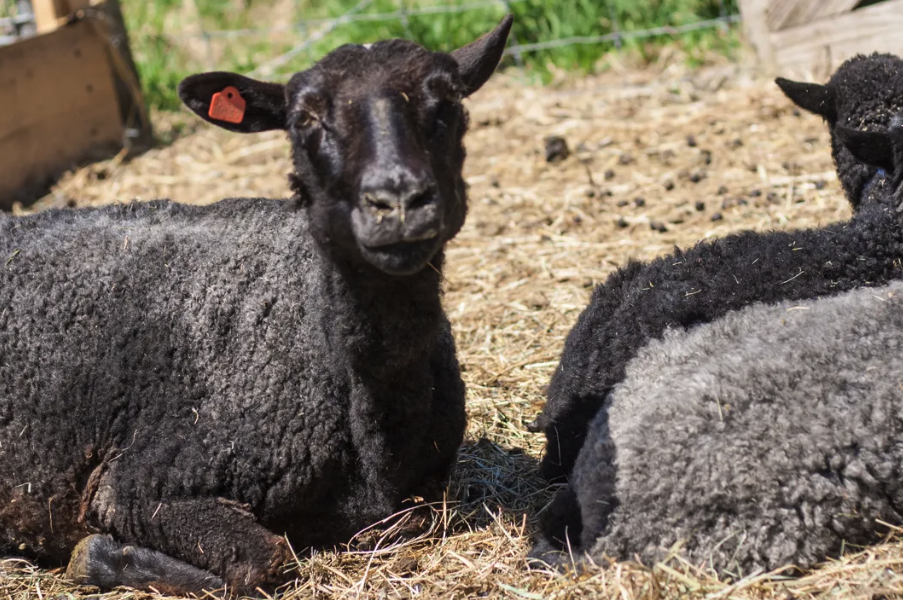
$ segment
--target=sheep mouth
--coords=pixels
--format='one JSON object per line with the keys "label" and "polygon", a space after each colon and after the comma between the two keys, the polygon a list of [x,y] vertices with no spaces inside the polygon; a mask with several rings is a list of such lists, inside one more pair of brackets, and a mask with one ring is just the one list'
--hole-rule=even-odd
{"label": "sheep mouth", "polygon": [[361,251],[364,259],[377,268],[390,275],[411,275],[423,269],[436,254],[441,245],[440,237],[433,236],[426,239],[411,241],[404,241],[391,244],[384,244],[376,246],[361,246]]}

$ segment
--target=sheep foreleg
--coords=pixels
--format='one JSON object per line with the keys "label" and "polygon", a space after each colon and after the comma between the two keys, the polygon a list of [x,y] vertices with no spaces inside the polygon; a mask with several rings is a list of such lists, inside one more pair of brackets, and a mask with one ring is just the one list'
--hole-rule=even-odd
{"label": "sheep foreleg", "polygon": [[104,493],[95,497],[93,520],[101,531],[136,545],[126,546],[107,536],[94,535],[83,540],[72,553],[68,573],[74,580],[106,588],[122,585],[143,589],[165,589],[170,592],[195,593],[227,586],[231,592],[255,594],[258,588],[271,589],[281,581],[282,566],[291,555],[286,541],[259,524],[251,513],[235,502],[217,498],[165,500],[124,507]]}
{"label": "sheep foreleg", "polygon": [[154,590],[165,595],[180,595],[188,593],[199,593],[205,590],[214,591],[225,587],[223,580],[209,572],[200,569],[156,551],[116,542],[111,536],[96,534],[84,538],[73,550],[66,574],[68,578],[77,583],[97,586],[103,589],[124,586],[145,590]]}

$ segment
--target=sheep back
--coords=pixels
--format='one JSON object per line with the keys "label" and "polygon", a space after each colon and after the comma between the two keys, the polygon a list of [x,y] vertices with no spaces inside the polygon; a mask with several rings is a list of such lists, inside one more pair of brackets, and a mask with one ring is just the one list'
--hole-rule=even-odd
{"label": "sheep back", "polygon": [[877,519],[893,524],[903,523],[903,328],[903,282],[881,288],[857,290],[831,298],[767,306],[755,305],[689,331],[675,330],[641,350],[592,423],[570,484],[582,517],[582,545],[593,555],[661,561],[675,544],[681,544],[689,560],[732,574],[747,574],[756,569],[772,569],[791,563],[804,569],[840,552],[844,545],[873,542],[881,529]]}
{"label": "sheep back", "polygon": [[568,477],[584,440],[586,428],[614,384],[622,380],[626,364],[650,340],[660,338],[668,328],[687,328],[714,320],[756,302],[772,303],[832,295],[866,285],[881,285],[903,276],[903,232],[888,178],[874,183],[884,202],[862,206],[850,221],[804,230],[760,233],[747,231],[705,242],[646,263],[630,262],[595,289],[589,303],[569,333],[548,390],[548,400],[538,421],[548,439],[542,465],[544,476],[553,480]]}

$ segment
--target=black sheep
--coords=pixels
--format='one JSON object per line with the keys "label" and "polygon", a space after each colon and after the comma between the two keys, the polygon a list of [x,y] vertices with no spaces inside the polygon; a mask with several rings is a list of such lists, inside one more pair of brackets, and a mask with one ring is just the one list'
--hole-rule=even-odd
{"label": "black sheep", "polygon": [[[690,330],[677,326],[638,350],[592,420],[569,481],[541,519],[541,530],[531,556],[566,565],[569,552],[626,559],[638,556],[649,562],[663,560],[677,543],[688,560],[733,576],[792,564],[804,569],[840,552],[846,544],[873,543],[881,533],[880,520],[895,525],[903,523],[903,487],[900,482],[903,396],[898,376],[901,368],[903,282],[895,281],[881,287],[864,287],[830,297],[770,304],[757,303]],[[835,133],[855,158],[891,173],[893,189],[880,209],[899,225],[903,208],[903,120],[894,120],[889,132],[864,132],[839,126]],[[884,250],[899,263],[903,249],[899,232]],[[873,252],[838,257],[882,264]],[[839,245],[824,238],[807,240],[839,249]],[[843,230],[834,229],[832,238],[849,239]]]}
{"label": "black sheep", "polygon": [[816,229],[765,233],[743,232],[681,250],[648,263],[629,262],[595,290],[588,305],[569,334],[558,367],[554,372],[542,414],[529,428],[546,432],[547,444],[541,467],[546,478],[557,481],[567,478],[585,438],[585,430],[613,385],[623,378],[625,365],[648,340],[660,338],[666,328],[687,327],[713,320],[756,301],[770,303],[829,295],[866,285],[879,285],[903,276],[902,220],[888,205],[890,184],[883,170],[856,160],[837,137],[837,123],[849,121],[874,125],[890,122],[885,105],[903,103],[903,81],[888,86],[896,92],[888,96],[876,75],[903,67],[900,60],[881,55],[848,60],[839,70],[831,92],[817,92],[811,84],[782,85],[799,103],[817,96],[832,100],[837,106],[830,121],[838,172],[856,213],[850,221]]}
{"label": "black sheep", "polygon": [[[0,218],[0,552],[51,562],[70,560],[68,574],[77,581],[107,587],[122,585],[180,593],[223,587],[248,593],[280,583],[289,542],[296,548],[336,544],[395,511],[411,494],[434,498],[444,488],[465,429],[464,393],[451,332],[440,302],[443,247],[465,223],[466,193],[462,172],[467,115],[461,101],[487,81],[500,60],[512,22],[509,16],[492,33],[452,53],[433,53],[405,40],[342,46],[284,85],[258,82],[229,72],[189,76],[178,89],[184,102],[207,121],[240,133],[286,129],[293,148],[293,200],[229,199],[201,208],[164,201]],[[247,105],[227,113],[209,109],[214,94],[240,96]]]}
{"label": "black sheep", "polygon": [[791,100],[803,109],[823,117],[831,133],[832,154],[840,182],[855,210],[866,191],[868,184],[881,174],[880,169],[857,160],[851,155],[835,132],[837,125],[855,129],[879,131],[886,130],[891,120],[903,107],[903,60],[894,55],[874,53],[870,55],[857,55],[844,62],[825,85],[793,81],[782,78],[776,79],[776,83]]}
{"label": "black sheep", "polygon": [[601,563],[605,556],[628,561],[638,556],[649,565],[664,560],[673,552],[692,563],[734,578],[790,566],[806,570],[852,546],[877,542],[890,526],[903,525],[903,396],[899,376],[903,368],[903,281],[876,288],[864,288],[817,300],[789,301],[774,305],[754,304],[691,330],[677,329],[641,348],[593,421],[569,482],[569,509],[574,511],[568,530],[552,531],[532,552],[547,561],[570,563],[570,552],[590,555]]}

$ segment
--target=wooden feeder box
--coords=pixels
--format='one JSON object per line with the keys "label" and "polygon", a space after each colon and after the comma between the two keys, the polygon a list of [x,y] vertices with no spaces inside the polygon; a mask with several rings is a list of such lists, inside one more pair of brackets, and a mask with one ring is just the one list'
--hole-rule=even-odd
{"label": "wooden feeder box", "polygon": [[0,208],[9,209],[16,200],[26,203],[40,196],[54,179],[66,170],[86,161],[114,156],[128,146],[148,146],[152,136],[117,0],[32,0],[37,35],[0,48]]}

